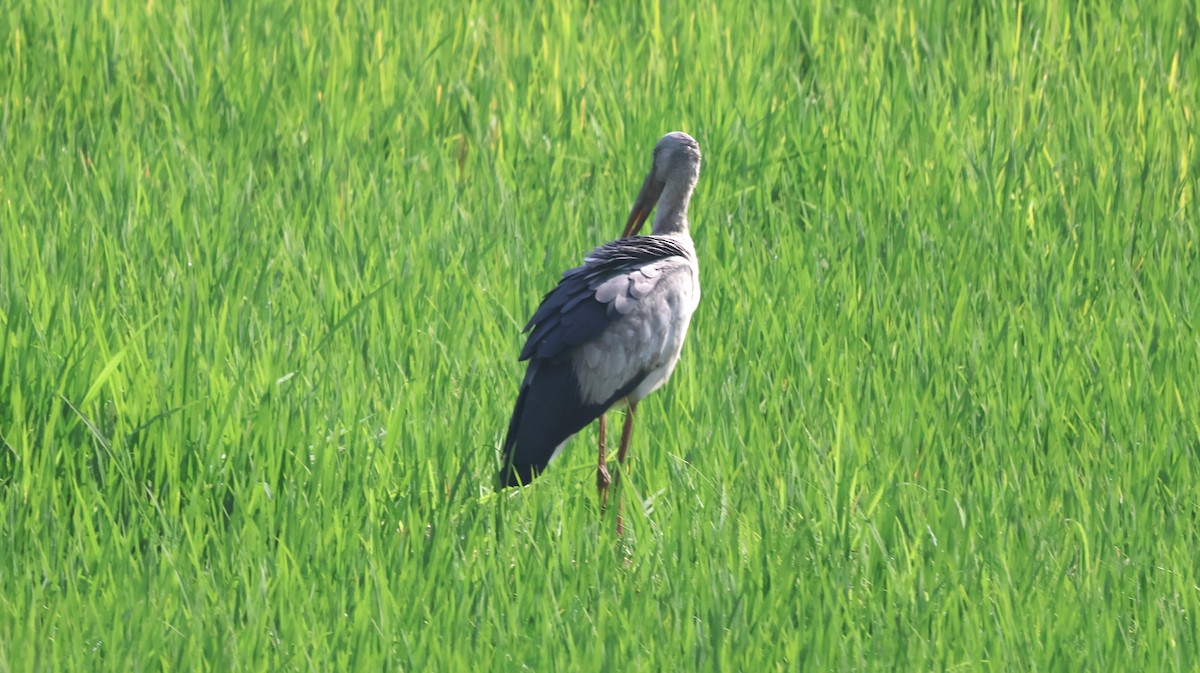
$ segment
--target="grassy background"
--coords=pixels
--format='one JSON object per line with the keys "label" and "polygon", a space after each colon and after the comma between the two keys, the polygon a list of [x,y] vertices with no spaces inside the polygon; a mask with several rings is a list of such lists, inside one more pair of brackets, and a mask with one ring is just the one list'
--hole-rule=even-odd
{"label": "grassy background", "polygon": [[[0,670],[135,670],[1196,670],[1200,659],[1200,368],[1197,200],[1198,3],[1121,3],[1068,10],[1057,3],[733,3],[390,3],[384,2],[96,3],[15,0],[0,16],[0,585]],[[498,498],[489,487],[519,378],[520,326],[561,271],[619,231],[658,136],[676,128],[698,137],[706,162],[691,212],[705,294],[675,380],[643,404],[625,493],[630,530],[622,540],[596,518],[591,430],[532,489]]]}

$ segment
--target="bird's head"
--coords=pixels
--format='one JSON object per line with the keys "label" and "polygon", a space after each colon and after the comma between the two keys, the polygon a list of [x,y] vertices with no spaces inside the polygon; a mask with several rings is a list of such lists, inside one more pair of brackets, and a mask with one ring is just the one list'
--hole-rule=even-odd
{"label": "bird's head", "polygon": [[699,176],[701,154],[697,141],[688,134],[681,132],[671,132],[662,137],[655,146],[651,169],[637,198],[622,236],[626,237],[634,235],[639,231],[668,185],[688,186],[688,192]]}

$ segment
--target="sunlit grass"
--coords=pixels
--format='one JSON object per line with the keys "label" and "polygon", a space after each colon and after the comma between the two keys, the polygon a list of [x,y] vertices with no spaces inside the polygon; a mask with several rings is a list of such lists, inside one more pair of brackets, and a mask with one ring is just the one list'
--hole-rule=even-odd
{"label": "sunlit grass", "polygon": [[[1169,2],[1069,9],[1056,3],[770,4],[462,6],[364,3],[16,3],[0,20],[0,548],[0,670],[1195,670],[1200,649],[1200,366],[1197,198],[1197,4]],[[533,487],[497,497],[490,485],[519,377],[520,328],[542,294],[591,247],[618,235],[655,141],[672,129],[698,138],[705,163],[691,213],[705,292],[676,378],[642,405],[624,494],[629,531],[622,540],[596,516],[591,430]]]}

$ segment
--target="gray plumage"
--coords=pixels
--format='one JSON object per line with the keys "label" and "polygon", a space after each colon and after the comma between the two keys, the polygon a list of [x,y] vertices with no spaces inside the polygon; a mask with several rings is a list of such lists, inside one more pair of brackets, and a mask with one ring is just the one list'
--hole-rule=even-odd
{"label": "gray plumage", "polygon": [[699,145],[688,135],[674,132],[661,139],[655,149],[653,164],[625,230],[626,237],[636,232],[657,203],[657,210],[652,235],[621,238],[598,247],[587,256],[582,265],[566,271],[557,286],[545,296],[524,330],[530,332],[519,358],[529,363],[510,422],[503,449],[502,487],[526,483],[542,471],[570,437],[614,406],[627,402],[634,404],[667,381],[675,367],[700,295],[697,257],[688,231],[687,206],[700,169]]}

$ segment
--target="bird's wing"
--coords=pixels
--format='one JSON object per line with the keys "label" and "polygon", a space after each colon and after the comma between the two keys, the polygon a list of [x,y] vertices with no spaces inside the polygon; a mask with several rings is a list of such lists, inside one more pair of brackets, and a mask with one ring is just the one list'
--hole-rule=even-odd
{"label": "bird's wing", "polygon": [[520,355],[520,360],[538,359],[555,360],[570,353],[570,347],[579,346],[599,337],[608,326],[632,312],[640,301],[653,291],[669,270],[678,266],[679,258],[689,258],[690,252],[673,238],[655,236],[643,236],[616,240],[596,248],[585,259],[584,264],[566,271],[557,286],[547,294],[525,328],[530,334]]}
{"label": "bird's wing", "polygon": [[[527,482],[544,469],[564,442],[608,409],[616,401],[630,394],[649,374],[647,367],[657,360],[653,353],[662,350],[661,338],[646,338],[643,331],[671,332],[651,320],[621,321],[635,312],[655,313],[665,299],[663,291],[689,264],[692,252],[671,238],[647,236],[623,239],[600,246],[587,256],[583,265],[567,271],[557,286],[547,294],[525,329],[531,332],[519,359],[530,360],[504,443],[501,482],[505,487]],[[587,351],[602,347],[606,356],[592,368]],[[597,370],[581,379],[580,370]]]}

